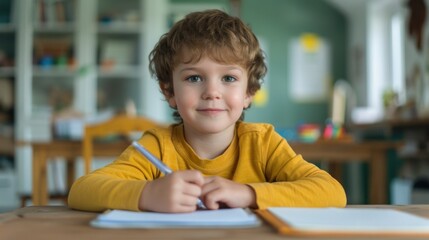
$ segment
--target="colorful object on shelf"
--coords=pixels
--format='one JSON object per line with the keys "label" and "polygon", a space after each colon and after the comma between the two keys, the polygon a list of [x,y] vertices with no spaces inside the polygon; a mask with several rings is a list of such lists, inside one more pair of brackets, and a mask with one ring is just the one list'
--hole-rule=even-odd
{"label": "colorful object on shelf", "polygon": [[328,122],[325,127],[323,134],[323,139],[338,139],[342,138],[346,135],[345,132],[344,128],[342,124],[337,124],[330,122]]}
{"label": "colorful object on shelf", "polygon": [[52,56],[46,55],[47,56],[43,56],[40,60],[40,66],[41,68],[46,70],[51,69],[54,63],[54,58],[53,60]]}
{"label": "colorful object on shelf", "polygon": [[57,57],[56,60],[56,64],[60,66],[66,66],[68,61],[67,56],[62,55],[62,56]]}
{"label": "colorful object on shelf", "polygon": [[317,124],[302,124],[298,126],[298,132],[299,140],[303,142],[314,142],[318,140],[321,134],[321,130],[319,125]]}

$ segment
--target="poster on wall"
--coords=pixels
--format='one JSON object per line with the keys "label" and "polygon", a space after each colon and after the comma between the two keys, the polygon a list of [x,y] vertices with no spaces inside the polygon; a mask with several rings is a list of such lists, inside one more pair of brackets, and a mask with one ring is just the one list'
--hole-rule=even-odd
{"label": "poster on wall", "polygon": [[326,101],[330,99],[329,91],[331,84],[330,49],[329,45],[325,40],[314,34],[307,33],[299,37],[292,39],[289,44],[289,94],[294,101],[299,102],[309,102]]}

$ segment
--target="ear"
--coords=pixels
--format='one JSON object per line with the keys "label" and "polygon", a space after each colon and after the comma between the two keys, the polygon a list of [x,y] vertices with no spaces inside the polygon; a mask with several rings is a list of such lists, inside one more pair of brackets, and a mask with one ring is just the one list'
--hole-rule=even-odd
{"label": "ear", "polygon": [[177,109],[177,106],[174,96],[170,96],[167,101],[168,101],[170,107],[175,109],[176,107]]}
{"label": "ear", "polygon": [[160,83],[160,86],[163,94],[168,103],[169,103],[170,107],[175,108],[177,107],[177,105],[173,95],[168,91],[170,84],[168,83]]}
{"label": "ear", "polygon": [[244,100],[244,109],[247,109],[249,107],[253,100],[253,95],[246,94],[246,96]]}

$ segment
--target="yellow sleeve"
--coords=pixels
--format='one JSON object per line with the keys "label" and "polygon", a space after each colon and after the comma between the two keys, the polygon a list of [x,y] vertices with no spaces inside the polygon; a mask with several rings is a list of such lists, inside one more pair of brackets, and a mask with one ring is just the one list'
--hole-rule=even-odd
{"label": "yellow sleeve", "polygon": [[[68,202],[69,207],[76,209],[88,211],[103,211],[107,209],[120,209],[138,211],[138,202],[147,181],[159,177],[160,173],[152,164],[143,157],[130,145],[115,161],[106,166],[94,171],[87,175],[81,177],[73,184],[69,193]],[[161,154],[159,142],[154,135],[146,134],[138,141],[157,157]]]}
{"label": "yellow sleeve", "polygon": [[285,139],[274,132],[271,134],[267,134],[263,142],[268,144],[264,147],[267,161],[263,163],[265,168],[265,174],[267,183],[252,183],[247,185],[252,187],[256,194],[257,205],[261,209],[277,206],[310,207],[344,207],[346,204],[346,196],[342,185],[325,171],[320,169],[315,165],[304,160],[301,155],[296,155]]}

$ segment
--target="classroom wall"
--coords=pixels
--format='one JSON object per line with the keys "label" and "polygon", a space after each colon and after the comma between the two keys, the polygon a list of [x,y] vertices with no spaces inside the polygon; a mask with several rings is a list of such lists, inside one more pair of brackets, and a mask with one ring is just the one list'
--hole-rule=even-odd
{"label": "classroom wall", "polygon": [[346,36],[347,19],[336,9],[324,1],[318,0],[267,0],[263,1],[255,0],[242,0],[241,18],[250,25],[256,34],[266,41],[268,49],[269,75],[269,100],[266,106],[261,108],[253,107],[247,112],[246,120],[255,121],[269,122],[280,128],[287,127],[292,127],[301,122],[314,122],[323,124],[329,113],[329,101],[310,103],[296,103],[290,97],[288,89],[288,55],[288,43],[291,39],[307,32],[314,33],[324,38],[330,43],[332,54],[332,80],[345,79],[347,70],[346,45],[347,41]]}

